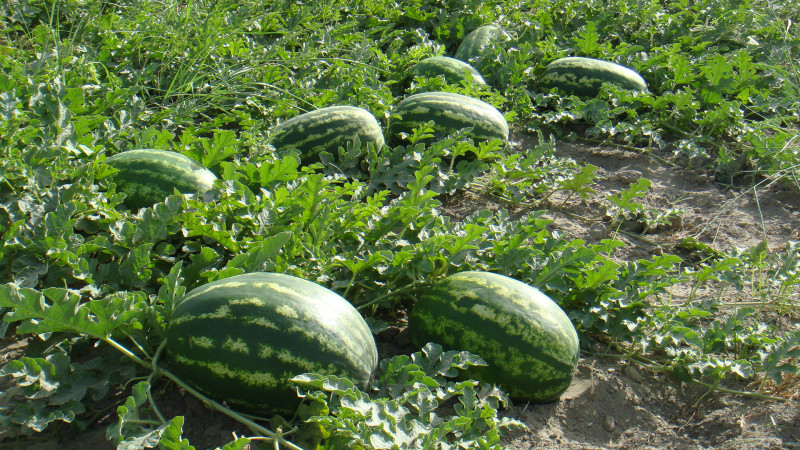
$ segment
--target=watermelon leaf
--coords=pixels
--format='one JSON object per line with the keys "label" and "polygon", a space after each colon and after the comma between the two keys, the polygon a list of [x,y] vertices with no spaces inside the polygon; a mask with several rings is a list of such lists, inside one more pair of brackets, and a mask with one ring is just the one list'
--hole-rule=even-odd
{"label": "watermelon leaf", "polygon": [[65,331],[100,338],[108,337],[116,329],[122,327],[136,328],[137,318],[145,308],[145,304],[140,294],[116,296],[81,303],[81,297],[69,290],[60,288],[47,288],[40,292],[29,288],[19,288],[13,284],[0,285],[0,307],[7,307],[13,309],[5,314],[5,320],[10,322],[17,321],[23,322],[17,327],[17,333],[43,333]]}
{"label": "watermelon leaf", "polygon": [[[319,449],[335,449],[358,444],[372,448],[435,448],[442,442],[468,448],[477,444],[482,448],[496,448],[507,430],[527,427],[514,419],[498,418],[498,408],[509,405],[507,397],[498,388],[471,380],[455,382],[445,379],[458,375],[458,369],[483,364],[482,360],[467,352],[453,351],[443,352],[441,346],[428,343],[423,351],[410,356],[400,355],[380,361],[379,394],[370,397],[347,380],[331,375],[303,374],[292,379],[300,396],[327,403],[328,414],[308,417],[305,421],[319,424],[324,431],[318,441]],[[442,416],[441,404],[452,397],[457,399],[454,415]]]}
{"label": "watermelon leaf", "polygon": [[10,361],[0,369],[0,376],[10,376],[13,382],[1,395],[3,406],[0,410],[0,425],[7,430],[12,430],[18,434],[26,434],[41,431],[54,421],[71,422],[86,410],[87,396],[94,401],[106,395],[111,384],[128,379],[132,374],[128,367],[118,365],[119,359],[100,357],[92,359],[84,363],[73,362],[65,353],[55,353],[43,358],[23,357]]}
{"label": "watermelon leaf", "polygon": [[[119,450],[131,450],[145,448],[158,448],[166,450],[195,450],[187,439],[182,437],[182,430],[184,422],[184,416],[176,416],[165,422],[152,419],[152,413],[146,405],[151,387],[148,382],[142,381],[133,386],[131,394],[125,401],[123,405],[117,407],[118,422],[109,426],[106,435],[108,439],[114,442]],[[250,440],[244,439],[238,439],[225,446],[225,448],[240,449]]]}

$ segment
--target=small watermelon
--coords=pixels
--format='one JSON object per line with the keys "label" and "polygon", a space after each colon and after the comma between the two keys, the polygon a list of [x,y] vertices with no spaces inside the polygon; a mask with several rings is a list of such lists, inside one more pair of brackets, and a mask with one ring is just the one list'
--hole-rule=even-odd
{"label": "small watermelon", "polygon": [[647,85],[643,78],[634,70],[612,62],[582,57],[566,57],[552,61],[546,68],[541,80],[541,85],[549,89],[555,87],[569,94],[587,97],[595,97],[599,93],[603,83],[607,82],[628,90],[647,91]]}
{"label": "small watermelon", "polygon": [[296,149],[300,150],[303,160],[312,160],[317,158],[320,152],[325,151],[335,155],[339,147],[343,147],[358,138],[364,148],[370,143],[380,149],[384,144],[383,132],[375,117],[367,110],[351,106],[330,106],[296,116],[276,126],[272,132],[271,144],[278,150]]}
{"label": "small watermelon", "polygon": [[442,74],[447,82],[453,84],[457,84],[463,81],[471,80],[475,83],[485,85],[486,83],[480,73],[469,64],[457,59],[443,56],[434,56],[419,61],[411,70],[411,75],[418,76],[434,77]]}
{"label": "small watermelon", "polygon": [[135,209],[151,206],[156,203],[162,201],[168,196],[173,194],[175,189],[182,193],[194,193],[203,192],[211,189],[216,178],[214,174],[190,157],[175,152],[155,149],[137,149],[125,151],[107,158],[104,162],[119,171],[111,177],[117,185],[119,191],[127,194],[124,203],[128,208]]}
{"label": "small watermelon", "polygon": [[490,24],[486,24],[480,26],[468,34],[464,39],[458,48],[454,56],[456,59],[473,64],[479,70],[484,69],[483,65],[487,56],[486,53],[495,43],[502,43],[511,39],[508,33],[502,28],[496,25]]}

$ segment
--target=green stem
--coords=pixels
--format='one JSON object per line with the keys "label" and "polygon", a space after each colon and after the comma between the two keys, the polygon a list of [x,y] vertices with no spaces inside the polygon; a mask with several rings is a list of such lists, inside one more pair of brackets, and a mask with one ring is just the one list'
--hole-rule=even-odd
{"label": "green stem", "polygon": [[151,357],[148,353],[129,333],[125,332],[123,332],[123,333],[147,358],[151,358]]}
{"label": "green stem", "polygon": [[123,346],[118,343],[109,337],[104,337],[100,339],[113,347],[131,359],[136,363],[146,368],[150,368],[153,366],[151,364],[143,360]]}
{"label": "green stem", "polygon": [[[163,375],[194,396],[218,411],[249,427],[251,430],[269,437],[275,439],[275,433],[217,402],[207,397],[189,386],[176,376],[167,370],[163,369],[157,367],[157,359],[166,344],[166,341],[162,342],[157,351],[152,363],[146,362],[109,337],[105,337],[101,339],[140,365],[154,371],[153,375]],[[279,437],[276,439],[289,450],[303,450],[302,448]]]}
{"label": "green stem", "polygon": [[159,374],[166,377],[191,394],[216,410],[245,425],[253,431],[271,438],[274,442],[278,443],[291,450],[304,450],[292,442],[284,440],[281,436],[247,418],[225,406],[207,397],[189,386],[176,376],[167,370],[163,369],[159,369]]}
{"label": "green stem", "polygon": [[596,353],[595,356],[602,357],[608,357],[622,359],[626,359],[636,363],[640,365],[649,371],[654,372],[666,372],[670,369],[666,366],[646,359],[646,358],[637,356],[632,354],[618,354],[600,353]]}
{"label": "green stem", "polygon": [[126,419],[124,423],[144,424],[151,425],[156,425],[160,426],[164,424],[161,422],[154,420],[139,419],[137,420]]}
{"label": "green stem", "polygon": [[397,289],[393,291],[377,297],[373,299],[368,302],[358,306],[356,309],[361,310],[367,307],[377,303],[387,298],[411,291],[417,289],[419,286],[415,283],[408,286],[402,287]]}
{"label": "green stem", "polygon": [[[743,391],[719,387],[720,379],[716,380],[714,384],[704,382],[694,378],[690,381],[710,390],[698,399],[698,402],[710,392],[714,391],[758,399],[765,400],[786,402],[792,400],[787,398],[773,396],[758,392]],[[667,372],[671,370],[668,366],[654,362],[642,356],[631,354],[620,354],[596,353],[595,356],[602,357],[610,357],[630,360],[642,366],[646,369],[653,372]]]}
{"label": "green stem", "polygon": [[[157,377],[159,373],[159,370],[157,366],[157,362],[162,352],[166,345],[167,340],[163,340],[152,359],[152,371],[147,381],[152,386],[152,382],[153,378]],[[148,389],[147,394],[148,399],[154,412],[159,419],[162,423],[166,423],[165,419],[158,408],[152,395],[152,389]]]}
{"label": "green stem", "polygon": [[354,271],[350,280],[347,287],[342,295],[343,298],[347,299],[349,294],[350,290],[354,284],[357,276],[359,272],[358,271]]}
{"label": "green stem", "polygon": [[713,384],[702,382],[702,381],[693,379],[692,381],[695,383],[710,389],[725,393],[744,396],[747,397],[764,400],[787,402],[792,400],[791,399],[780,397],[772,396],[768,394],[764,394],[759,392],[752,392],[729,389],[717,386],[717,383]]}

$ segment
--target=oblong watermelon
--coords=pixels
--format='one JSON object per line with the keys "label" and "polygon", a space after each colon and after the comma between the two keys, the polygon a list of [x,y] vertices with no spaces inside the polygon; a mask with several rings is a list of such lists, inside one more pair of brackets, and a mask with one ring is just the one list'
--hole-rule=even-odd
{"label": "oblong watermelon", "polygon": [[154,149],[133,149],[114,155],[106,159],[105,163],[118,170],[112,177],[120,192],[124,192],[127,196],[123,202],[128,208],[135,209],[151,206],[156,203],[162,201],[168,196],[173,194],[175,189],[182,193],[194,193],[203,192],[211,189],[216,178],[213,173],[191,158],[176,152]]}
{"label": "oblong watermelon", "polygon": [[456,93],[440,92],[426,92],[409,96],[398,104],[394,112],[399,118],[391,120],[390,129],[392,133],[408,132],[426,122],[434,120],[434,126],[438,132],[449,134],[461,129],[471,127],[470,137],[481,139],[501,139],[508,142],[509,130],[507,122],[502,114],[491,105],[478,99]]}
{"label": "oblong watermelon", "polygon": [[607,61],[582,57],[565,57],[553,61],[547,66],[541,80],[541,84],[547,88],[555,87],[569,94],[588,97],[596,97],[605,81],[625,89],[641,91],[647,91],[646,82],[638,73],[627,67]]}
{"label": "oblong watermelon", "polygon": [[377,364],[377,348],[369,328],[356,309],[339,295],[313,282],[289,275],[273,273],[249,273],[215,281],[190,291],[179,302],[168,325],[166,348],[171,369],[188,384],[213,399],[226,402],[234,408],[259,414],[291,414],[301,402],[288,380],[297,375],[309,372],[345,376],[361,387],[365,388]]}
{"label": "oblong watermelon", "polygon": [[330,106],[296,116],[276,126],[272,131],[271,144],[279,151],[294,148],[300,150],[303,159],[313,159],[318,156],[320,152],[325,151],[335,155],[339,147],[343,147],[357,137],[365,150],[369,142],[377,148],[384,146],[384,139],[383,132],[376,118],[367,110],[351,106]]}
{"label": "oblong watermelon", "polygon": [[475,68],[482,69],[485,53],[493,44],[505,42],[511,39],[508,33],[502,28],[493,24],[484,24],[470,32],[464,39],[458,48],[454,56],[458,60],[476,64]]}
{"label": "oblong watermelon", "polygon": [[455,274],[442,279],[418,299],[409,316],[408,327],[413,344],[420,347],[429,342],[435,342],[450,350],[465,350],[481,356],[489,366],[471,368],[467,374],[483,381],[498,384],[514,399],[538,403],[556,400],[570,385],[579,359],[579,343],[576,330],[564,311],[551,299],[533,287],[517,280],[495,273],[468,271]]}
{"label": "oblong watermelon", "polygon": [[485,85],[486,83],[482,76],[477,70],[467,63],[457,59],[443,56],[434,56],[422,60],[413,66],[410,73],[415,76],[419,76],[434,77],[442,74],[447,82],[455,84],[472,79],[473,83]]}

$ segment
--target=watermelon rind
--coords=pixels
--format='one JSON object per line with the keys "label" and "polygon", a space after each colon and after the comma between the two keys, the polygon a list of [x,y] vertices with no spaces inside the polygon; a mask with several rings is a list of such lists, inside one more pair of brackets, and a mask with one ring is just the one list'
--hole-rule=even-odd
{"label": "watermelon rind", "polygon": [[471,80],[476,84],[485,85],[486,82],[478,71],[466,62],[457,59],[444,56],[433,56],[422,60],[413,66],[410,72],[414,76],[434,77],[442,74],[448,83],[457,84],[463,81]]}
{"label": "watermelon rind", "polygon": [[108,158],[104,162],[119,171],[111,177],[117,186],[117,190],[127,195],[123,202],[128,208],[137,209],[150,206],[163,200],[177,189],[180,193],[200,193],[210,190],[217,177],[210,171],[192,158],[176,152],[156,149],[134,149],[119,153]]}
{"label": "watermelon rind", "polygon": [[239,410],[262,414],[292,414],[301,402],[290,383],[291,378],[304,373],[331,374],[348,378],[364,389],[377,365],[377,348],[369,328],[357,310],[341,296],[311,281],[285,274],[260,272],[240,275],[215,281],[192,290],[179,301],[168,325],[166,347],[170,367],[179,378],[205,395]]}
{"label": "watermelon rind", "polygon": [[320,152],[336,153],[339,147],[344,147],[358,138],[365,154],[368,143],[380,149],[384,144],[383,130],[375,117],[368,111],[362,108],[344,105],[336,105],[323,108],[296,116],[279,124],[271,132],[271,143],[279,152],[291,149],[299,150],[304,160],[312,160],[318,158]]}
{"label": "watermelon rind", "polygon": [[450,350],[465,350],[482,357],[489,366],[469,368],[468,376],[500,386],[513,399],[536,403],[544,403],[556,400],[569,387],[575,372],[579,356],[579,343],[576,330],[566,314],[554,301],[532,286],[506,276],[489,272],[465,271],[447,277],[439,281],[418,299],[409,316],[408,327],[413,344],[420,348],[429,342],[435,342]]}
{"label": "watermelon rind", "polygon": [[436,91],[420,93],[409,96],[398,104],[395,110],[396,117],[391,120],[390,129],[393,134],[404,132],[408,133],[422,124],[432,121],[437,132],[443,134],[450,134],[465,128],[472,128],[468,135],[474,138],[483,140],[496,139],[508,141],[509,137],[509,128],[503,114],[491,105],[481,100],[460,94]]}
{"label": "watermelon rind", "polygon": [[596,97],[599,93],[603,84],[607,82],[628,90],[641,91],[647,91],[646,81],[633,69],[608,61],[583,57],[565,57],[553,61],[547,66],[541,80],[541,84],[548,89],[557,88],[566,93],[584,97]]}

